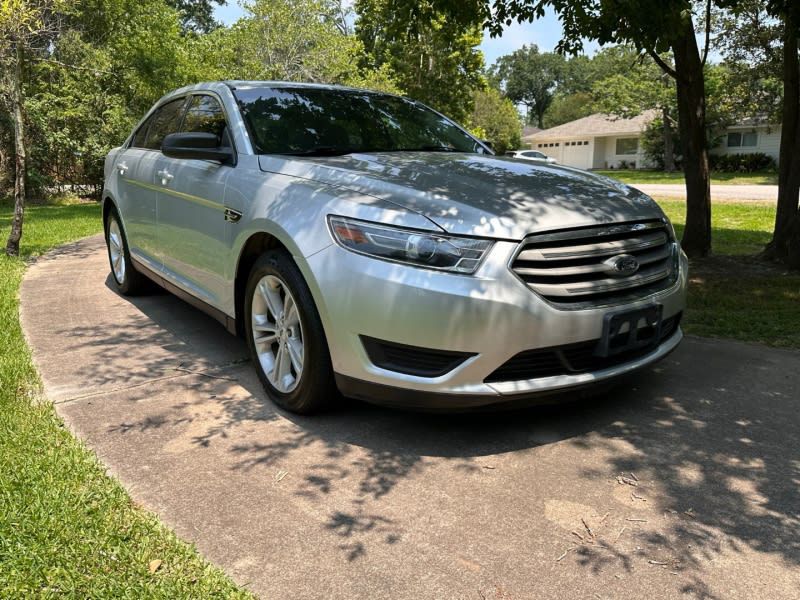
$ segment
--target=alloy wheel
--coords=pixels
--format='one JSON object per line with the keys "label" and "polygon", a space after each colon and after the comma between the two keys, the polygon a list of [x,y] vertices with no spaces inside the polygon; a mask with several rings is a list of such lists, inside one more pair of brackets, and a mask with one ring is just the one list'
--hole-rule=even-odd
{"label": "alloy wheel", "polygon": [[126,269],[124,251],[124,244],[120,228],[116,219],[112,218],[109,223],[108,240],[108,247],[113,273],[117,283],[121,285],[124,282]]}
{"label": "alloy wheel", "polygon": [[271,385],[281,393],[290,393],[296,388],[302,376],[305,351],[303,331],[298,307],[287,285],[275,275],[267,275],[259,281],[254,292],[251,306],[252,334],[257,356],[264,372]]}

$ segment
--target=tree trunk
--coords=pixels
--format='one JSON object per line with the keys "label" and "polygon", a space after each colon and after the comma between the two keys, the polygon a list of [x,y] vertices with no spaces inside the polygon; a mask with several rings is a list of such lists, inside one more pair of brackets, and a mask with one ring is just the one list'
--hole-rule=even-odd
{"label": "tree trunk", "polygon": [[23,110],[22,81],[22,62],[24,58],[22,47],[17,43],[15,54],[15,62],[11,74],[11,110],[14,127],[15,155],[14,196],[14,213],[9,236],[6,247],[6,254],[10,256],[18,256],[23,225],[24,207],[26,196],[26,183],[27,161],[25,128]]}
{"label": "tree trunk", "polygon": [[684,34],[672,44],[677,76],[678,122],[687,195],[687,205],[686,224],[682,240],[682,246],[687,255],[694,258],[708,255],[711,249],[711,211],[708,154],[706,142],[706,106],[703,67],[692,22],[690,20],[685,26]]}
{"label": "tree trunk", "polygon": [[663,123],[662,127],[663,133],[664,161],[664,171],[671,173],[676,171],[674,155],[674,148],[672,126],[668,109],[664,106],[662,109],[662,119]]}
{"label": "tree trunk", "polygon": [[766,248],[763,255],[767,258],[780,261],[794,268],[800,268],[800,210],[798,206],[800,194],[800,60],[798,56],[798,34],[789,22],[785,22],[783,67],[784,91],[781,139],[779,159],[779,187],[775,226],[772,240]]}

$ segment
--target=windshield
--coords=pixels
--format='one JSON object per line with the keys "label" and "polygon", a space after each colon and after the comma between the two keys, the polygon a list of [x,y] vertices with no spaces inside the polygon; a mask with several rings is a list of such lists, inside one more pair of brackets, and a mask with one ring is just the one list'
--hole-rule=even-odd
{"label": "windshield", "polygon": [[332,155],[356,152],[423,151],[486,152],[480,144],[451,121],[419,103],[395,96],[359,90],[291,87],[277,88],[238,88],[234,92],[258,154]]}

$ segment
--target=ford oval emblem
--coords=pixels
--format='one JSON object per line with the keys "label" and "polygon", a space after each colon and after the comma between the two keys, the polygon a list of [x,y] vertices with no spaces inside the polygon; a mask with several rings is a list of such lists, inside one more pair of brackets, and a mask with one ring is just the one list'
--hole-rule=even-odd
{"label": "ford oval emblem", "polygon": [[615,256],[610,258],[603,263],[606,268],[606,272],[614,276],[618,276],[619,277],[632,275],[638,271],[640,265],[638,261],[634,256],[626,254]]}

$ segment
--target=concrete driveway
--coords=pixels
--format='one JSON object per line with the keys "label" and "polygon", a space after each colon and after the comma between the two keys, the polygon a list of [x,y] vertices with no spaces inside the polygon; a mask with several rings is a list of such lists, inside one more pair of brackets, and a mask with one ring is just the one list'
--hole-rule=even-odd
{"label": "concrete driveway", "polygon": [[416,415],[349,402],[334,414],[305,419],[278,411],[266,399],[245,357],[245,344],[227,334],[220,325],[168,294],[128,300],[112,292],[100,236],[59,249],[30,267],[22,288],[22,321],[51,400],[70,428],[92,448],[135,498],[239,582],[264,598],[535,599],[608,598],[797,599],[800,589],[800,353],[734,343],[689,339],[668,359],[615,392],[581,404],[519,412],[472,416]]}
{"label": "concrete driveway", "polygon": [[[777,202],[778,190],[778,185],[726,185],[714,184],[710,186],[712,201],[766,201]],[[651,196],[660,197],[685,198],[686,194],[685,184],[635,184],[629,184]]]}

